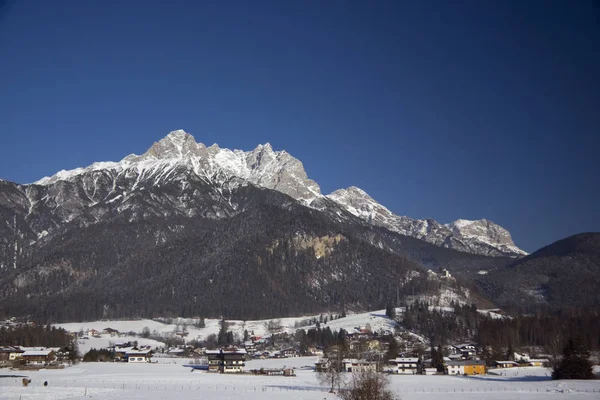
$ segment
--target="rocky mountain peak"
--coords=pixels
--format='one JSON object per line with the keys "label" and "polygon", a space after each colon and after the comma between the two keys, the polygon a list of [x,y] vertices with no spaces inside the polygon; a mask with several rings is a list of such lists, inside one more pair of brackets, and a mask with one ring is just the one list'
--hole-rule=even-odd
{"label": "rocky mountain peak", "polygon": [[204,144],[196,142],[193,136],[183,130],[176,130],[171,132],[162,139],[152,145],[148,151],[141,156],[140,160],[155,159],[167,159],[195,157],[199,157],[201,155],[201,151],[207,147]]}
{"label": "rocky mountain peak", "polygon": [[170,171],[175,167],[187,168],[206,180],[219,184],[237,177],[236,183],[241,183],[240,179],[267,188],[277,190],[307,204],[315,198],[321,196],[320,189],[317,183],[309,179],[301,162],[285,151],[274,151],[270,143],[259,145],[252,151],[232,150],[221,148],[216,144],[207,147],[202,143],[198,143],[192,135],[182,130],[175,130],[156,142],[141,156],[130,154],[118,162],[105,162],[95,163],[87,167],[66,171],[62,171],[50,177],[43,178],[34,183],[41,185],[49,185],[59,181],[66,181],[90,172],[104,171],[108,170],[117,175],[124,173],[142,174],[146,177],[154,177],[154,183],[158,183],[162,177],[171,177]]}
{"label": "rocky mountain peak", "polygon": [[[493,222],[487,219],[471,220],[460,219],[446,225],[454,234],[459,235],[465,238],[475,238],[478,240],[486,242],[487,241],[495,245],[501,245],[513,248],[518,253],[517,249],[508,230]],[[522,254],[526,254],[524,251]]]}
{"label": "rocky mountain peak", "polygon": [[471,253],[495,256],[505,256],[516,257],[528,254],[515,245],[508,231],[502,227],[488,220],[484,219],[473,221],[461,219],[449,224],[443,224],[431,219],[416,219],[396,215],[375,200],[363,190],[354,186],[334,191],[327,197],[335,201],[352,214],[370,223],[381,226],[404,235],[418,238],[437,245]]}

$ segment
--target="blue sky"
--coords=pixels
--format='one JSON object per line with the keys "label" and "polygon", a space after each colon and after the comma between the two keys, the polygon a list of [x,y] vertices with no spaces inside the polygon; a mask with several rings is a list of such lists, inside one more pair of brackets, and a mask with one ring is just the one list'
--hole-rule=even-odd
{"label": "blue sky", "polygon": [[600,6],[595,1],[389,1],[361,2],[339,1],[206,2],[196,1],[0,1],[0,178],[25,184],[60,170],[89,165],[95,161],[118,160],[130,153],[141,153],[171,130],[183,128],[203,143],[247,150],[267,141],[302,160],[308,173],[328,193],[341,187],[359,186],[397,214],[448,222],[460,218],[489,218],[510,230],[517,245],[530,251],[574,233],[600,230],[600,158]]}

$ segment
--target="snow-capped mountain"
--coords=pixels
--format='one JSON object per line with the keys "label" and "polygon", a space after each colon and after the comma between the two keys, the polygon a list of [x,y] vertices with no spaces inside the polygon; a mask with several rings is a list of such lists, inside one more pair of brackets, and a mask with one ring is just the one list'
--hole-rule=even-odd
{"label": "snow-capped mountain", "polygon": [[439,246],[476,254],[495,256],[505,256],[516,257],[528,254],[514,245],[509,232],[500,226],[486,219],[472,221],[460,219],[449,224],[441,224],[431,219],[414,219],[404,216],[396,215],[376,201],[364,191],[356,187],[350,187],[346,189],[337,190],[326,197],[335,201],[352,214],[373,224],[381,226],[404,235],[421,239]]}
{"label": "snow-capped mountain", "polygon": [[41,179],[34,184],[47,185],[62,180],[68,180],[89,172],[110,170],[118,174],[137,174],[140,180],[146,180],[152,176],[155,184],[160,184],[161,180],[172,178],[178,166],[188,169],[207,181],[221,184],[225,182],[241,184],[245,181],[267,188],[277,190],[305,203],[321,195],[319,186],[308,178],[301,162],[284,151],[274,151],[269,143],[257,146],[254,150],[245,152],[240,150],[221,149],[216,143],[208,147],[201,143],[197,143],[192,135],[182,130],[171,131],[164,139],[155,143],[141,156],[132,154],[117,162],[105,162],[95,163],[86,168],[79,168],[69,171],[63,170],[52,176]]}
{"label": "snow-capped mountain", "polygon": [[[157,185],[178,178],[180,174],[190,171],[207,183],[216,184],[219,190],[228,190],[249,183],[284,193],[306,205],[320,209],[323,198],[318,184],[307,176],[302,163],[285,151],[274,151],[270,144],[260,145],[251,151],[222,149],[216,143],[209,147],[195,141],[194,137],[182,130],[176,130],[154,144],[142,155],[131,154],[118,162],[98,162],[88,167],[59,172],[53,176],[40,179],[34,184],[46,186],[62,181],[73,181],[83,178],[84,189],[92,204],[111,196],[113,201],[124,202],[134,191],[150,184]],[[480,255],[517,257],[527,254],[514,245],[509,232],[500,226],[484,219],[477,221],[458,220],[449,224],[442,224],[430,219],[421,220],[396,215],[357,187],[338,190],[327,196],[348,212],[368,222],[407,236],[418,238],[439,246]],[[123,188],[124,192],[117,190],[117,182],[124,177],[134,181],[130,188]],[[66,215],[67,221],[73,217]]]}

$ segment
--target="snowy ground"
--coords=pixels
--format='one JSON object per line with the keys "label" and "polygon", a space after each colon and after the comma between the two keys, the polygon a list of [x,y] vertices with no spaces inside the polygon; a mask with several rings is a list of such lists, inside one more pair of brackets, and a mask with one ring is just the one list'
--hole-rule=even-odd
{"label": "snowy ground", "polygon": [[[159,359],[160,363],[146,364],[104,363],[84,363],[62,370],[44,370],[26,373],[33,381],[28,387],[22,387],[20,378],[0,378],[0,399],[97,399],[101,400],[116,399],[175,399],[179,400],[196,399],[279,399],[283,398],[309,400],[335,399],[318,383],[315,372],[309,369],[315,361],[315,357],[284,359],[254,360],[247,363],[247,369],[269,368],[287,366],[296,367],[297,377],[269,377],[246,375],[230,375],[212,374],[201,371],[190,372],[190,369],[182,366],[187,360]],[[498,400],[507,398],[532,400],[571,397],[579,399],[600,399],[600,381],[575,381],[557,382],[549,380],[549,370],[542,368],[516,368],[504,371],[506,375],[492,375],[470,378],[447,376],[390,376],[390,386],[403,400],[432,399],[481,399]],[[0,375],[18,374],[7,369],[0,369]],[[43,386],[43,381],[48,381],[48,387]]]}
{"label": "snowy ground", "polygon": [[[177,323],[167,324],[147,319],[118,321],[110,320],[56,324],[55,326],[64,328],[69,331],[77,332],[81,330],[86,331],[90,329],[101,331],[106,328],[116,329],[120,332],[133,332],[140,334],[146,326],[150,331],[163,335],[173,334],[185,324],[188,332],[187,340],[204,339],[211,334],[217,334],[220,328],[218,319],[205,319],[205,328],[197,328],[191,325],[194,320],[190,319],[178,318]],[[257,336],[265,337],[271,334],[268,328],[270,323],[281,327],[277,332],[293,333],[299,328],[297,325],[316,316],[305,316],[301,317],[286,318],[271,320],[246,321],[228,320],[228,327],[238,339],[243,338],[244,330]],[[333,331],[342,328],[351,333],[361,326],[370,325],[372,331],[380,333],[393,330],[397,324],[385,316],[385,310],[355,314],[350,314],[346,317],[331,321],[320,326],[324,327],[329,326]],[[119,336],[101,335],[100,338],[89,337],[78,341],[80,354],[84,354],[91,348],[97,348],[106,347],[113,343],[138,340],[140,345],[149,344],[155,347],[164,344],[133,336],[123,335]],[[301,327],[307,330],[316,326],[307,325]],[[317,320],[320,315],[316,315]]]}

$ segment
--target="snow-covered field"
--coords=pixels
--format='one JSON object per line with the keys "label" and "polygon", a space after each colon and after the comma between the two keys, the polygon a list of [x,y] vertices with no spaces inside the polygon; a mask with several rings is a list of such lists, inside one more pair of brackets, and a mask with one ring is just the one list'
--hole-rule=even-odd
{"label": "snow-covered field", "polygon": [[[317,381],[316,373],[309,369],[315,361],[314,357],[284,359],[254,360],[247,363],[247,369],[269,368],[287,366],[296,367],[296,377],[268,377],[264,376],[211,374],[203,371],[191,372],[189,368],[181,366],[188,360],[176,359],[164,359],[152,364],[100,363],[84,363],[62,370],[44,370],[26,373],[33,380],[28,387],[21,386],[21,378],[0,378],[0,399],[97,399],[101,400],[116,399],[175,399],[179,400],[196,399],[279,399],[283,398],[309,400],[335,399]],[[390,386],[403,400],[420,399],[482,399],[497,400],[510,398],[533,400],[574,396],[578,399],[600,399],[600,381],[571,381],[557,382],[549,380],[549,370],[542,368],[516,368],[502,371],[507,375],[491,375],[471,378],[448,376],[390,376]],[[0,375],[16,373],[7,369],[0,369]],[[48,381],[48,387],[43,386],[44,381]]]}

